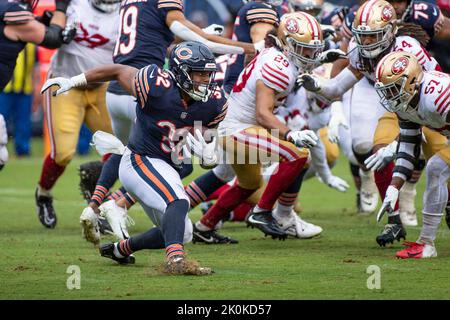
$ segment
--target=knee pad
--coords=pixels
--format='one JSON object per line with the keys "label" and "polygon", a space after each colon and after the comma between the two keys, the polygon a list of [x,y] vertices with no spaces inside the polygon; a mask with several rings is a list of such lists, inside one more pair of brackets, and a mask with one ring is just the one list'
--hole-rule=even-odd
{"label": "knee pad", "polygon": [[235,174],[231,166],[232,165],[224,164],[219,164],[219,165],[212,169],[217,178],[221,180],[226,183],[231,181],[235,176]]}

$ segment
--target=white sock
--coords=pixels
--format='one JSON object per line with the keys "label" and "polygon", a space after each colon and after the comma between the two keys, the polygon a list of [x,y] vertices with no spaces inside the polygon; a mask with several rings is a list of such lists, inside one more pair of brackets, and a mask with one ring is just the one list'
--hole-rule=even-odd
{"label": "white sock", "polygon": [[118,258],[126,258],[122,255],[121,255],[117,247],[118,243],[117,241],[115,244],[114,242],[114,252],[113,250],[114,255]]}
{"label": "white sock", "polygon": [[420,235],[419,239],[424,242],[427,243],[433,243],[436,237],[436,233],[442,218],[443,214],[431,213],[427,213],[423,212],[422,215],[423,226]]}
{"label": "white sock", "polygon": [[195,225],[198,230],[203,231],[210,231],[211,229],[203,224],[203,223],[200,222],[202,221],[197,221]]}
{"label": "white sock", "polygon": [[266,211],[266,210],[261,208],[257,205],[256,205],[253,210],[254,213],[258,213]]}
{"label": "white sock", "polygon": [[42,196],[49,197],[53,196],[51,194],[51,190],[47,190],[43,188],[39,185],[38,186],[38,196]]}
{"label": "white sock", "polygon": [[275,210],[275,214],[280,217],[286,217],[290,215],[293,207],[292,205],[289,206],[281,205],[279,202]]}

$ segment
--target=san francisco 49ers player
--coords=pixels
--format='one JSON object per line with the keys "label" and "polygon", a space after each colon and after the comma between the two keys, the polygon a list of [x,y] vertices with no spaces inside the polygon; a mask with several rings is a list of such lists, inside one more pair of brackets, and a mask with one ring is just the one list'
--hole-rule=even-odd
{"label": "san francisco 49ers player", "polygon": [[[424,72],[419,61],[414,55],[404,52],[396,52],[388,55],[378,63],[376,71],[376,82],[375,87],[381,99],[381,103],[390,111],[396,113],[400,120],[400,134],[399,143],[393,176],[377,218],[379,221],[385,212],[393,211],[398,198],[399,190],[412,172],[414,162],[418,160],[420,147],[422,140],[422,126],[438,131],[449,139],[450,135],[450,78],[447,74],[439,72]],[[423,199],[423,225],[420,236],[416,242],[405,242],[407,248],[398,252],[396,256],[400,258],[425,258],[436,257],[437,253],[434,245],[437,229],[440,223],[448,198],[447,183],[450,178],[450,147],[446,144],[438,148],[427,148],[433,152],[427,155],[426,176],[426,188]],[[426,141],[428,145],[435,141]],[[424,152],[428,149],[423,147]]]}
{"label": "san francisco 49ers player", "polygon": [[318,138],[311,130],[291,131],[273,115],[274,109],[282,103],[293,88],[299,68],[309,70],[316,65],[324,46],[321,29],[316,19],[305,13],[298,12],[284,15],[281,19],[278,31],[269,33],[266,38],[271,47],[264,50],[252,60],[242,72],[230,95],[227,115],[219,125],[220,141],[236,174],[238,182],[225,192],[194,227],[194,232],[208,238],[208,233],[213,231],[218,222],[223,219],[238,205],[254,193],[262,185],[261,164],[264,160],[262,154],[268,155],[270,159],[280,163],[277,172],[272,175],[264,192],[259,201],[247,219],[248,223],[275,238],[286,238],[286,234],[278,225],[272,214],[272,209],[278,198],[283,199],[284,205],[277,205],[277,216],[287,216],[294,215],[292,210],[301,182],[300,173],[306,162],[308,155],[308,150],[304,148],[315,146]]}
{"label": "san francisco 49ers player", "polygon": [[[420,37],[424,35],[424,31],[414,25],[404,29],[397,25],[397,19],[394,8],[387,2],[383,0],[370,0],[362,5],[357,11],[352,29],[353,37],[348,47],[349,65],[334,78],[327,81],[322,81],[307,74],[299,75],[299,80],[308,90],[317,92],[332,100],[338,98],[349,89],[353,88],[350,117],[352,146],[354,153],[362,168],[367,169],[363,162],[372,155],[374,145],[380,145],[392,142],[397,136],[399,132],[387,130],[377,130],[383,133],[383,137],[377,137],[375,133],[380,119],[386,111],[378,101],[378,96],[373,86],[375,79],[374,71],[377,63],[383,56],[392,51],[403,51],[408,52],[418,57],[423,70],[432,70],[439,69],[438,63],[428,54],[419,41],[403,33],[408,31],[415,30],[415,36]],[[377,243],[382,246],[396,239],[405,238],[406,232],[401,221],[397,205],[394,211],[388,214],[388,223],[382,232],[376,239]],[[389,185],[394,164],[390,164],[375,172],[375,180],[380,194],[383,199]]]}
{"label": "san francisco 49ers player", "polygon": [[[86,123],[92,132],[99,130],[112,133],[110,117],[106,108],[105,95],[108,84],[94,84],[82,88],[78,88],[60,96],[53,96],[51,90],[45,93],[44,105],[46,112],[46,117],[51,139],[51,153],[45,158],[40,179],[35,194],[37,210],[40,222],[47,228],[54,228],[57,222],[51,190],[75,154],[81,124]],[[112,55],[118,33],[118,12],[120,1],[100,0],[72,0],[67,12],[68,20],[78,23],[76,38],[70,44],[62,46],[53,58],[49,72],[49,77],[72,77],[97,66],[112,63]]]}

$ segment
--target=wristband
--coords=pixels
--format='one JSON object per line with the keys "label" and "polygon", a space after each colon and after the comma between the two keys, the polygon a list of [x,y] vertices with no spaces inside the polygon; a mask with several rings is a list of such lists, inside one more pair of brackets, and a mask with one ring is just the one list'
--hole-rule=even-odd
{"label": "wristband", "polygon": [[72,84],[73,82],[73,87],[81,87],[87,85],[87,82],[86,77],[84,73],[83,73],[81,74],[80,74],[71,78]]}

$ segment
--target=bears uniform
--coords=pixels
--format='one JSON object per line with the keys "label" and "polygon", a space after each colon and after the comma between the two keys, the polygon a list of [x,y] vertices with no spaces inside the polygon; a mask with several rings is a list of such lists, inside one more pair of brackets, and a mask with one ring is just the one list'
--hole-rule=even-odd
{"label": "bears uniform", "polygon": [[2,91],[9,81],[12,76],[18,55],[25,46],[25,42],[12,41],[7,38],[4,33],[5,26],[9,24],[13,24],[17,25],[26,23],[34,19],[34,17],[28,4],[22,3],[18,1],[4,0],[0,2],[0,46],[2,49],[0,52],[0,92]]}
{"label": "bears uniform", "polygon": [[[253,1],[244,5],[239,11],[236,18],[234,27],[233,40],[252,43],[252,40],[250,34],[250,29],[253,24],[260,22],[277,25],[279,21],[279,15],[272,5],[266,3]],[[232,55],[230,58],[224,82],[224,91],[229,94],[232,90],[241,72],[245,66],[245,55]]]}
{"label": "bears uniform", "polygon": [[403,22],[416,24],[422,27],[427,33],[431,39],[437,34],[439,33],[443,26],[444,22],[444,16],[441,11],[437,5],[426,1],[413,0],[409,5],[404,14],[402,18]]}

